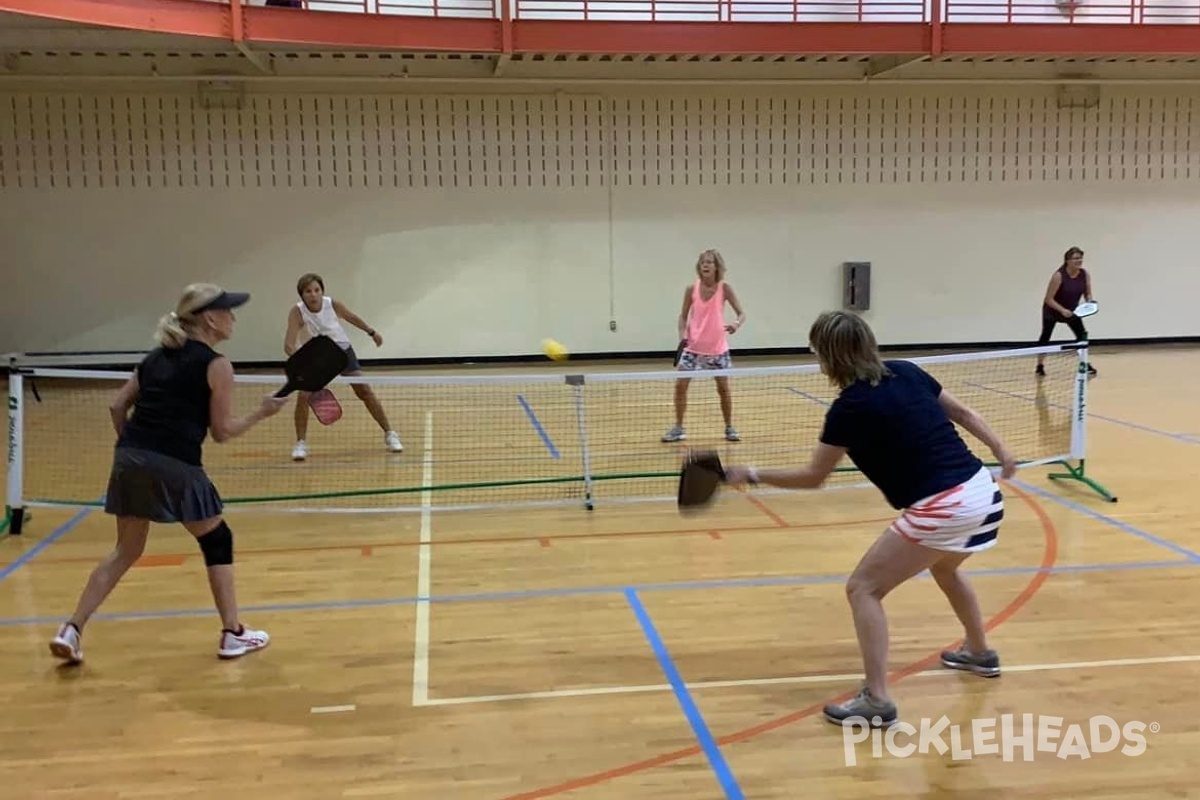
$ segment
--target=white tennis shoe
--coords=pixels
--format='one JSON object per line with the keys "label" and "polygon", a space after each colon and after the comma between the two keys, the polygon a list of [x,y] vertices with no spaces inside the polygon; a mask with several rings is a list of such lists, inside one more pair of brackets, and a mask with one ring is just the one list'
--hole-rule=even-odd
{"label": "white tennis shoe", "polygon": [[240,632],[236,632],[226,629],[222,631],[219,645],[218,654],[221,659],[234,659],[264,648],[268,645],[270,638],[266,631],[248,629],[243,625]]}
{"label": "white tennis shoe", "polygon": [[77,664],[83,662],[83,657],[80,632],[69,622],[63,624],[51,641],[49,645],[52,654],[70,664]]}

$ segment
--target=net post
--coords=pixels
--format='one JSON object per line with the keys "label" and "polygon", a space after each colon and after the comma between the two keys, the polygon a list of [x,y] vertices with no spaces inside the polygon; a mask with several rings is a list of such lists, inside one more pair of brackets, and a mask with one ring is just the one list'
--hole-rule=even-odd
{"label": "net post", "polygon": [[8,447],[7,470],[6,511],[1,533],[5,528],[10,535],[21,535],[25,516],[23,504],[23,471],[24,467],[23,452],[23,375],[16,365],[16,357],[10,357],[8,369]]}
{"label": "net post", "polygon": [[1071,458],[1081,462],[1086,458],[1086,429],[1088,384],[1086,371],[1088,362],[1088,349],[1086,344],[1077,349],[1077,360],[1075,376],[1074,399],[1072,413]]}
{"label": "net post", "polygon": [[1086,474],[1086,434],[1089,352],[1088,344],[1084,342],[1077,349],[1077,362],[1072,406],[1071,459],[1078,463],[1073,464],[1068,459],[1059,463],[1068,471],[1060,473],[1050,473],[1047,477],[1052,480],[1072,480],[1084,484],[1109,502],[1117,502],[1118,498],[1105,487]]}
{"label": "net post", "polygon": [[582,472],[584,487],[584,503],[586,510],[594,510],[593,493],[593,479],[590,467],[590,455],[585,412],[584,393],[585,376],[580,374],[566,376],[566,384],[572,388],[577,420],[577,429],[579,437],[581,450]]}

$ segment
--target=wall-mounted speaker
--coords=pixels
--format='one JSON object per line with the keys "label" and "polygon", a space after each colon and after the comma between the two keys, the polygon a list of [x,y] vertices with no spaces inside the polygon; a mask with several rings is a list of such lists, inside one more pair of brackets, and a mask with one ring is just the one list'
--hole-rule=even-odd
{"label": "wall-mounted speaker", "polygon": [[871,262],[844,262],[842,266],[843,304],[844,309],[855,311],[867,311],[870,307],[871,285]]}

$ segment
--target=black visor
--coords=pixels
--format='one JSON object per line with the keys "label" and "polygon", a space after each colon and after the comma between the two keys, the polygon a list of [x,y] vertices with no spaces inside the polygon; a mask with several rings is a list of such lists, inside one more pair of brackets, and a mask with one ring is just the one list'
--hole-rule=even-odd
{"label": "black visor", "polygon": [[194,310],[193,313],[198,313],[209,310],[227,310],[236,308],[246,303],[250,298],[250,294],[238,292],[223,292],[203,306]]}

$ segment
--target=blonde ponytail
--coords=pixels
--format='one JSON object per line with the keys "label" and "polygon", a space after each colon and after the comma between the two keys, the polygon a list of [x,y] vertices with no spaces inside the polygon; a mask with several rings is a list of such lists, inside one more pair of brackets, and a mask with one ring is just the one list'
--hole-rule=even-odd
{"label": "blonde ponytail", "polygon": [[154,334],[154,339],[162,348],[177,349],[182,347],[189,337],[189,329],[195,321],[192,315],[195,309],[202,308],[224,291],[220,287],[213,284],[197,283],[186,287],[175,310],[161,317]]}
{"label": "blonde ponytail", "polygon": [[154,336],[155,341],[162,347],[170,349],[177,349],[183,346],[189,336],[183,326],[177,313],[173,311],[163,316],[159,321]]}

